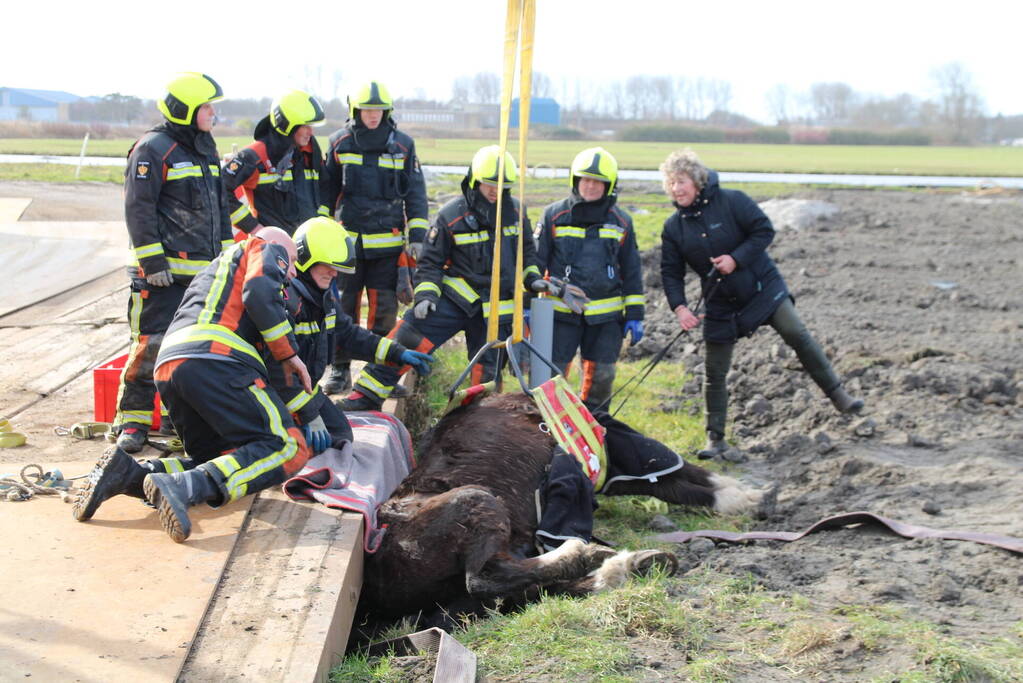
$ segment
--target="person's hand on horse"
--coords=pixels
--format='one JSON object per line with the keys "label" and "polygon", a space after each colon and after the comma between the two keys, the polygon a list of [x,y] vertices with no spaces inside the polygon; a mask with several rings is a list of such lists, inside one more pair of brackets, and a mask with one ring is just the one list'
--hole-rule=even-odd
{"label": "person's hand on horse", "polygon": [[420,376],[428,375],[432,370],[431,365],[436,359],[429,354],[411,350],[407,350],[402,353],[400,358],[402,362],[413,367]]}
{"label": "person's hand on horse", "polygon": [[683,330],[689,330],[698,326],[701,321],[702,315],[698,319],[685,305],[679,305],[674,311],[679,324]]}
{"label": "person's hand on horse", "polygon": [[733,257],[727,254],[721,256],[713,257],[710,259],[715,269],[722,275],[728,275],[735,271],[737,264]]}

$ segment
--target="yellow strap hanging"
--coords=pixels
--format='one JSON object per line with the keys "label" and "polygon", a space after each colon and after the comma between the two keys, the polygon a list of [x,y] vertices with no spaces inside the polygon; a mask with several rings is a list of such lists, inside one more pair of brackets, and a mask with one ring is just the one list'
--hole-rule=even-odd
{"label": "yellow strap hanging", "polygon": [[523,274],[524,269],[523,254],[523,241],[526,237],[525,230],[526,203],[525,205],[526,152],[531,104],[531,90],[535,13],[535,0],[524,0],[522,11],[521,42],[519,129],[519,198],[521,210],[517,247],[514,292],[514,307],[512,337],[512,343],[523,341],[524,329],[523,305],[524,301]]}
{"label": "yellow strap hanging", "polygon": [[[511,100],[513,95],[516,63],[519,50],[523,54],[520,89],[520,169],[520,210],[515,279],[515,311],[513,317],[513,339],[519,342],[522,338],[522,277],[523,273],[522,250],[525,211],[524,198],[525,138],[528,132],[529,99],[532,67],[532,52],[535,17],[535,0],[508,0],[506,21],[503,84],[500,111],[500,137],[499,142],[497,215],[495,230],[495,237],[502,235],[503,199],[505,168]],[[502,239],[495,239],[491,277],[490,308],[487,336],[489,342],[499,341],[499,312]],[[521,125],[524,115],[527,125]],[[520,35],[523,43],[520,48]]]}

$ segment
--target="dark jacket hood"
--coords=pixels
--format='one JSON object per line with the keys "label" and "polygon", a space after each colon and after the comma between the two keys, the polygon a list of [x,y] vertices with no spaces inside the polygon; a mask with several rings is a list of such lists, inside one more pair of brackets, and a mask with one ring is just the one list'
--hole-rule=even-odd
{"label": "dark jacket hood", "polygon": [[267,153],[270,160],[275,163],[295,147],[293,139],[289,136],[282,135],[275,128],[273,128],[269,115],[262,118],[256,125],[253,136],[255,140],[262,140],[267,146]]}
{"label": "dark jacket hood", "polygon": [[202,131],[192,125],[182,125],[168,121],[166,121],[150,130],[156,132],[162,132],[168,135],[180,144],[205,156],[220,160],[214,139],[211,133]]}

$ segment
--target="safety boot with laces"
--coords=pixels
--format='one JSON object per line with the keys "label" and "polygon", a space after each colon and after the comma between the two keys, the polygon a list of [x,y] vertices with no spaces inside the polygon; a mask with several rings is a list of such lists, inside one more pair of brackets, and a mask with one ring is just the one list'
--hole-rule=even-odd
{"label": "safety boot with laces", "polygon": [[851,396],[841,384],[828,394],[828,396],[836,410],[842,413],[855,413],[860,411],[864,406],[864,400]]}
{"label": "safety boot with laces", "polygon": [[358,392],[353,392],[348,397],[336,403],[343,412],[366,411],[376,411],[380,410],[382,403],[375,399]]}
{"label": "safety boot with laces", "polygon": [[149,474],[145,477],[143,486],[146,497],[157,509],[162,527],[174,542],[180,543],[187,539],[191,532],[191,524],[188,514],[188,508],[204,502],[215,501],[221,497],[217,485],[207,473],[199,468],[182,472]]}
{"label": "safety boot with laces", "polygon": [[72,507],[73,518],[81,522],[86,521],[92,517],[103,502],[116,495],[124,494],[143,499],[142,483],[149,470],[141,465],[119,447],[113,446],[106,451],[93,468],[84,486],[80,489]]}
{"label": "safety boot with laces", "polygon": [[328,394],[337,394],[349,391],[352,387],[352,382],[350,370],[350,366],[346,365],[332,365],[329,377],[322,387],[324,392]]}
{"label": "safety boot with laces", "polygon": [[707,441],[704,449],[698,451],[697,455],[699,459],[704,460],[712,459],[725,453],[728,449],[723,435],[713,430],[707,430]]}
{"label": "safety boot with laces", "polygon": [[121,449],[127,453],[137,453],[141,451],[145,445],[148,437],[148,430],[144,428],[134,427],[127,427],[122,430],[117,438],[116,444]]}

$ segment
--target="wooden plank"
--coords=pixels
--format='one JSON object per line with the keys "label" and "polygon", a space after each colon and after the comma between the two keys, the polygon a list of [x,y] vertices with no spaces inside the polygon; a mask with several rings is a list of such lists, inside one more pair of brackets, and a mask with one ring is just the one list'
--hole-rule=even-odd
{"label": "wooden plank", "polygon": [[[0,538],[4,538],[4,552],[0,557],[5,596],[0,612],[0,679],[89,681],[171,681],[187,652],[186,647],[212,593],[251,502],[250,498],[216,511],[203,505],[192,510],[193,533],[187,544],[174,544],[162,529],[155,511],[128,497],[118,496],[105,503],[90,523],[74,522],[69,506],[53,496],[20,503],[0,503]],[[92,462],[51,463],[68,477],[89,472]],[[5,471],[17,471],[17,465],[4,465]]]}
{"label": "wooden plank", "polygon": [[32,202],[31,198],[0,197],[0,223],[16,222]]}
{"label": "wooden plank", "polygon": [[342,659],[361,585],[363,529],[362,517],[315,504],[291,501],[278,488],[261,491],[253,505],[246,530],[238,542],[222,582],[201,625],[177,680],[186,681],[232,680],[285,681],[327,680],[323,673]]}
{"label": "wooden plank", "polygon": [[66,291],[86,282],[123,268],[126,254],[126,234],[123,222],[92,222],[77,223],[57,222],[25,222],[0,224],[8,267],[5,273],[5,296],[0,306],[0,315]]}

